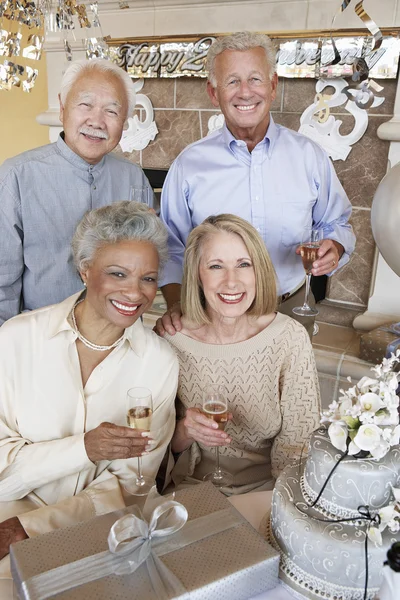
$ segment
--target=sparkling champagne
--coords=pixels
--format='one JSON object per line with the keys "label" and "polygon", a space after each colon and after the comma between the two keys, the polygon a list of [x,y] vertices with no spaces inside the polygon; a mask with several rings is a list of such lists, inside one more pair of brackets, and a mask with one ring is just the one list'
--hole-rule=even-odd
{"label": "sparkling champagne", "polygon": [[309,242],[300,246],[300,252],[302,259],[304,268],[307,274],[311,273],[313,263],[317,260],[318,256],[317,254],[320,246],[319,242]]}
{"label": "sparkling champagne", "polygon": [[228,413],[226,404],[216,401],[211,400],[203,405],[203,409],[205,416],[213,420],[217,423],[220,430],[224,430],[228,420]]}
{"label": "sparkling champagne", "polygon": [[127,418],[127,422],[129,427],[136,429],[150,430],[151,421],[152,415],[152,409],[147,406],[138,406],[132,408],[128,411]]}

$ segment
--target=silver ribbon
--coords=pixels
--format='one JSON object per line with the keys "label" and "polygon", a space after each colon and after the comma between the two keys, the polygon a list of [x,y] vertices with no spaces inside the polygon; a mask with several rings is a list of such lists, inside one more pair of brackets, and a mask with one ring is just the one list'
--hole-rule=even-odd
{"label": "silver ribbon", "polygon": [[[373,37],[373,45],[369,55],[369,57],[379,49],[383,40],[383,34],[376,24],[365,11],[363,5],[364,0],[359,0],[354,9],[357,15],[363,22]],[[368,78],[369,69],[364,57],[360,57],[355,61],[354,66],[353,81],[361,81],[364,79]],[[344,12],[349,5],[351,4],[352,0],[342,0],[340,8],[337,14],[334,15],[331,26],[331,38],[334,54],[334,59],[330,64],[334,65],[339,63],[341,59],[340,54],[337,49],[332,32],[334,23],[337,16],[340,12]]]}
{"label": "silver ribbon", "polygon": [[145,562],[157,600],[166,600],[172,596],[180,596],[186,593],[186,589],[176,576],[169,570],[159,557],[241,524],[245,520],[240,514],[230,509],[224,509],[187,522],[187,510],[183,505],[175,501],[168,501],[152,493],[148,499],[142,513],[136,506],[130,508],[130,513],[123,516],[114,523],[108,536],[108,550],[47,571],[22,582],[21,587],[25,600],[45,600],[72,588],[97,580],[109,575],[128,575],[133,573]]}

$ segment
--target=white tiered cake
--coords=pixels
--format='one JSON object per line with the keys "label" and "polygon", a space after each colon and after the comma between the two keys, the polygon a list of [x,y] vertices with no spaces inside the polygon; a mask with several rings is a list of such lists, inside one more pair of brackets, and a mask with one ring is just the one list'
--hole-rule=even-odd
{"label": "white tiered cake", "polygon": [[[335,469],[315,507],[311,508],[333,468],[343,454],[332,445],[326,429],[322,428],[312,435],[308,457],[302,463],[286,468],[278,479],[273,493],[270,532],[271,542],[281,554],[280,578],[300,596],[313,599],[348,600],[363,600],[366,577],[365,541],[367,529],[367,520],[338,521],[342,519],[357,519],[360,515],[359,508],[368,505],[370,513],[374,514],[394,500],[392,489],[400,484],[400,446],[393,446],[381,460],[359,459],[347,455]],[[386,528],[382,533],[382,546],[377,546],[369,540],[368,545],[368,600],[372,600],[380,586],[382,577],[381,573],[387,550],[393,542],[400,540],[400,532],[393,534]]]}

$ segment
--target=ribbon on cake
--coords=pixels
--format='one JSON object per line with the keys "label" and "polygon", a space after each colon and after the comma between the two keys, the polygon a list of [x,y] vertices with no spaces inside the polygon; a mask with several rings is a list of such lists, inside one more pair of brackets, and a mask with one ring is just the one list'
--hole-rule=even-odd
{"label": "ribbon on cake", "polygon": [[[365,561],[365,575],[364,596],[364,600],[367,600],[369,571],[368,566],[368,529],[374,524],[379,526],[381,519],[378,513],[372,514],[371,513],[368,505],[361,505],[357,508],[359,515],[354,517],[350,517],[338,519],[330,519],[320,518],[310,515],[307,510],[303,510],[300,505],[303,503],[297,502],[295,505],[298,511],[310,518],[316,521],[326,523],[339,523],[350,522],[367,521],[367,529],[365,537],[364,549]],[[310,505],[305,501],[308,508],[314,508],[320,499],[329,481],[341,462],[348,454],[348,448],[339,459],[329,473],[326,480],[316,498]],[[301,464],[301,458],[300,456],[299,469]]]}
{"label": "ribbon on cake", "polygon": [[109,575],[128,575],[134,573],[142,564],[146,565],[151,583],[157,598],[161,600],[166,600],[172,596],[180,596],[188,592],[180,581],[159,558],[164,555],[243,523],[244,519],[238,512],[225,509],[188,521],[188,513],[183,505],[173,500],[165,500],[152,488],[142,513],[138,506],[129,507],[130,513],[124,515],[113,524],[108,535],[108,550],[78,560],[31,577],[22,583],[23,597],[29,600],[45,600],[70,589],[102,578]]}

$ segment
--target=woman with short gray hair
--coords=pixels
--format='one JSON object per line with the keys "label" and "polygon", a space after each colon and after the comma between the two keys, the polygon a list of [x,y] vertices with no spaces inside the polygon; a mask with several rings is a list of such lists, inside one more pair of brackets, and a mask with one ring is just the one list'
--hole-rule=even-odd
{"label": "woman with short gray hair", "polygon": [[[24,313],[6,322],[0,330],[0,560],[8,554],[10,544],[21,539],[90,518],[95,515],[125,507],[125,499],[136,483],[137,457],[142,456],[143,474],[154,479],[173,433],[175,424],[174,403],[178,377],[178,362],[168,343],[143,326],[140,317],[151,305],[156,294],[158,273],[166,258],[167,233],[161,221],[145,206],[132,202],[119,202],[87,213],[78,226],[73,241],[73,255],[85,288],[59,304]],[[138,387],[148,389],[153,401],[151,431],[127,427],[127,391]]]}
{"label": "woman with short gray hair", "polygon": [[167,241],[168,235],[165,227],[159,219],[155,218],[153,213],[143,204],[125,201],[121,201],[86,213],[77,227],[71,244],[75,265],[80,273],[86,264],[91,263],[97,250],[104,244],[116,243],[128,240],[145,241],[153,244],[157,250],[159,261],[159,271],[163,268],[168,258]]}

